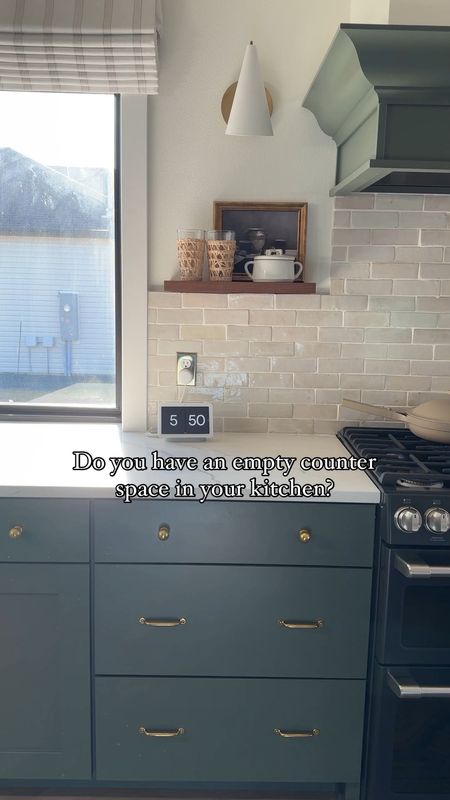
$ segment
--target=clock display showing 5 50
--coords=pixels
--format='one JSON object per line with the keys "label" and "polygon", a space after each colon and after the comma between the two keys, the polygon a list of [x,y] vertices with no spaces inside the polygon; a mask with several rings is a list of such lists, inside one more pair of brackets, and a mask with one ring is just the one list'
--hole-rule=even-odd
{"label": "clock display showing 5 50", "polygon": [[158,431],[159,435],[170,438],[198,439],[211,438],[213,434],[213,415],[212,404],[161,403],[159,408],[158,427]]}

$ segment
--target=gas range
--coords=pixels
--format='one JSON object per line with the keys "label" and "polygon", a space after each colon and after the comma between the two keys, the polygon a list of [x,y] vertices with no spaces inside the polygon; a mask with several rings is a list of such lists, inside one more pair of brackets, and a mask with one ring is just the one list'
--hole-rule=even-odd
{"label": "gas range", "polygon": [[382,538],[390,544],[414,546],[450,546],[450,445],[438,444],[420,439],[405,428],[345,427],[337,435],[339,439],[350,452],[356,456],[377,458],[375,469],[366,472],[381,491],[380,530]]}
{"label": "gas range", "polygon": [[[339,440],[354,456],[377,458],[375,468],[366,472],[381,491],[381,503],[377,513],[377,537],[374,562],[373,612],[371,629],[362,800],[450,800],[450,760],[447,753],[450,733],[450,446],[423,441],[404,428],[347,427],[338,433]],[[446,756],[442,757],[441,742],[447,747]]]}

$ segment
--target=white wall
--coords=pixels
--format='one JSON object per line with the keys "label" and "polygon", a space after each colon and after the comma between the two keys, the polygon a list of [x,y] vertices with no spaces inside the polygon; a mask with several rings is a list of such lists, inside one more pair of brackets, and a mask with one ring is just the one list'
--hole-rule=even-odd
{"label": "white wall", "polygon": [[389,20],[391,24],[441,25],[446,26],[450,25],[450,0],[391,0]]}
{"label": "white wall", "polygon": [[445,25],[450,25],[450,0],[351,0],[350,19],[351,23],[378,24]]}
{"label": "white wall", "polygon": [[[320,130],[314,116],[300,105],[340,22],[350,19],[350,0],[187,0],[164,0],[164,23],[160,51],[160,95],[149,99],[149,255],[149,282],[151,287],[160,287],[165,280],[176,276],[176,227],[211,227],[213,200],[309,201],[309,216],[305,278],[326,287],[330,261],[331,201],[327,195],[334,182],[335,143]],[[237,79],[246,45],[252,38],[256,44],[265,80],[274,97],[273,137],[247,138],[225,136],[225,126],[220,113],[221,97],[228,85]]]}
{"label": "white wall", "polygon": [[389,16],[390,0],[351,0],[351,7],[350,11],[351,15],[350,22],[360,24],[388,24],[389,20]]}

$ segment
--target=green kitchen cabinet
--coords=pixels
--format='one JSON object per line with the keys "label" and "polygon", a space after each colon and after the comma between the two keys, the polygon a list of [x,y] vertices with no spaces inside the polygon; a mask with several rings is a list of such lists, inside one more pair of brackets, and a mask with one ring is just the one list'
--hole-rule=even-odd
{"label": "green kitchen cabinet", "polygon": [[252,787],[294,785],[312,797],[322,791],[355,799],[359,795],[375,519],[375,506],[368,504],[241,502],[213,502],[203,505],[187,501],[137,501],[130,507],[111,499],[93,502],[95,613],[96,776],[99,781],[147,783],[163,789],[166,782],[178,793],[191,782],[207,791],[214,785]]}
{"label": "green kitchen cabinet", "polygon": [[[258,680],[207,678],[115,678],[97,678],[97,774],[100,779],[115,780],[220,782],[317,783],[357,783],[359,779],[365,682],[345,680]],[[151,734],[168,733],[165,737]]]}
{"label": "green kitchen cabinet", "polygon": [[[338,568],[245,566],[241,565],[128,565],[102,564],[96,566],[96,674],[270,677],[301,678],[365,678],[366,670],[371,588],[370,570]],[[170,628],[163,625],[167,620],[174,622]]]}
{"label": "green kitchen cabinet", "polygon": [[193,784],[206,793],[229,788],[256,791],[255,787],[294,786],[310,795],[343,791],[346,798],[357,798],[360,772],[375,519],[375,506],[368,504],[241,502],[138,501],[128,506],[114,499],[7,499],[0,499],[0,789],[7,791],[15,782],[75,793],[80,786],[89,791],[147,786],[155,791],[169,787],[179,795]]}
{"label": "green kitchen cabinet", "polygon": [[89,565],[73,564],[7,564],[0,566],[0,779],[85,779],[91,776],[90,733]]}
{"label": "green kitchen cabinet", "polygon": [[89,563],[89,501],[77,499],[60,499],[8,498],[0,500],[0,562],[8,562]]}
{"label": "green kitchen cabinet", "polygon": [[136,501],[130,506],[118,500],[98,500],[93,505],[93,519],[96,562],[147,563],[248,564],[361,567],[372,567],[375,506],[367,504],[349,504],[304,502],[212,501],[201,505],[192,501]]}

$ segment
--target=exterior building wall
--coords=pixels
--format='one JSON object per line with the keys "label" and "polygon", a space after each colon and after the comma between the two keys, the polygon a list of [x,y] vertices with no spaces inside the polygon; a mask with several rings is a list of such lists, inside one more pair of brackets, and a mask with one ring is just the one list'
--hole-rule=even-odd
{"label": "exterior building wall", "polygon": [[84,239],[53,237],[23,237],[2,235],[0,239],[0,372],[47,374],[47,351],[41,344],[29,349],[25,343],[27,336],[53,336],[55,344],[49,351],[49,372],[53,375],[64,375],[64,343],[61,339],[59,316],[59,291],[78,293],[79,321],[79,340],[72,345],[72,371],[74,375],[110,376],[115,373],[114,312],[114,241],[107,239]]}

